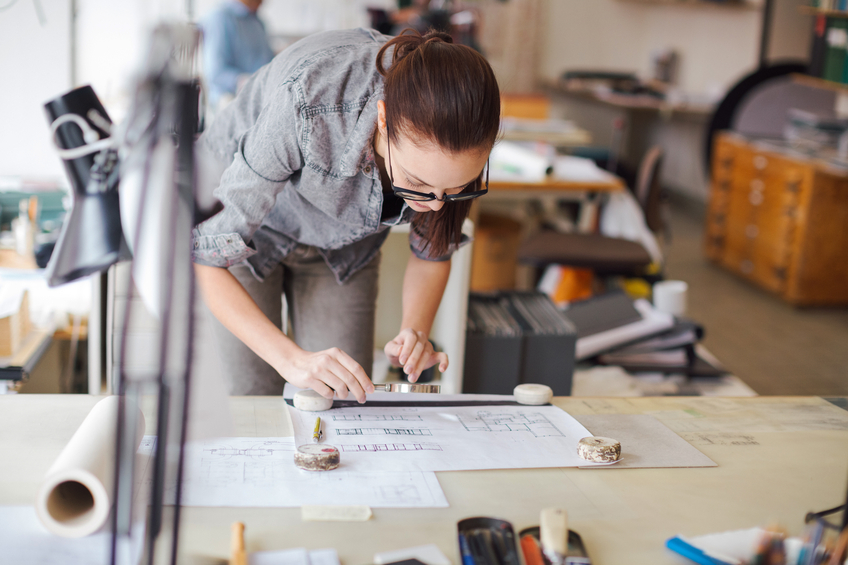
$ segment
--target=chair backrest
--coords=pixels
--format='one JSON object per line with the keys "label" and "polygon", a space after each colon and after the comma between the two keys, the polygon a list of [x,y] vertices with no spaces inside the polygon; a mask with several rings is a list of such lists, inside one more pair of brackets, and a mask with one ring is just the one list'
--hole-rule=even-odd
{"label": "chair backrest", "polygon": [[653,146],[647,151],[640,164],[634,189],[635,195],[643,211],[648,228],[653,232],[657,233],[663,229],[663,220],[660,207],[661,199],[660,171],[664,153],[661,147]]}

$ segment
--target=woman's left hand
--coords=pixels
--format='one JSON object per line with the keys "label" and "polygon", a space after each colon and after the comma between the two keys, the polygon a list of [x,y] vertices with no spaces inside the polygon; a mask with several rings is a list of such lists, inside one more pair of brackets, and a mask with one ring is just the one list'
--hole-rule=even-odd
{"label": "woman's left hand", "polygon": [[443,352],[435,352],[432,343],[428,340],[428,336],[423,332],[408,328],[402,330],[398,336],[385,345],[384,351],[391,364],[396,367],[401,367],[408,376],[410,382],[416,382],[422,372],[438,363],[440,372],[444,372],[448,367],[448,355]]}

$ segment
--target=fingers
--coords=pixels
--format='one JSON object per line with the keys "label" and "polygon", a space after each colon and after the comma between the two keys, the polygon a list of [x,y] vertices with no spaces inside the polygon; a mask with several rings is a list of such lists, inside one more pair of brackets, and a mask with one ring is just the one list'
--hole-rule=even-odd
{"label": "fingers", "polygon": [[420,373],[420,370],[425,369],[420,367],[422,359],[426,363],[429,359],[429,355],[423,355],[426,349],[430,349],[432,352],[432,346],[427,342],[418,341],[415,345],[404,366],[404,370],[410,378],[410,382],[415,382]]}
{"label": "fingers", "polygon": [[399,359],[402,348],[402,342],[398,342],[396,337],[396,339],[388,342],[384,348],[384,352],[389,361],[393,366],[397,367],[401,366]]}
{"label": "fingers", "polygon": [[337,359],[343,371],[342,376],[348,386],[348,388],[354,395],[360,403],[364,403],[366,393],[374,393],[374,388],[373,384],[365,371],[354,359],[341,350],[337,350]]}

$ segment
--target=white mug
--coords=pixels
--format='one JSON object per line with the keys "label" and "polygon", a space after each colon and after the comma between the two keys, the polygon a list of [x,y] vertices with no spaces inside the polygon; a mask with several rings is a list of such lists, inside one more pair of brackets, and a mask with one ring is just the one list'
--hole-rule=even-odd
{"label": "white mug", "polygon": [[653,284],[653,303],[655,308],[660,311],[680,317],[685,316],[687,308],[687,297],[688,285],[685,281],[677,280],[668,280],[659,282]]}

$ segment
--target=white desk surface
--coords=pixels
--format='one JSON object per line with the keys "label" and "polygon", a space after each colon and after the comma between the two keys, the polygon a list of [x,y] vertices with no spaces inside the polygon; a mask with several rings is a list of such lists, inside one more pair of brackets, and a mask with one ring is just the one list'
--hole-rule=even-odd
{"label": "white desk surface", "polygon": [[[245,522],[247,551],[305,547],[313,549],[335,546],[344,565],[371,563],[374,553],[434,542],[455,563],[460,563],[456,540],[456,521],[470,516],[491,516],[510,520],[516,531],[537,524],[540,509],[556,505],[568,509],[571,528],[581,533],[595,564],[681,564],[689,562],[664,548],[664,541],[675,534],[694,535],[774,523],[783,524],[793,536],[802,533],[805,512],[833,507],[845,501],[848,472],[848,413],[817,397],[706,398],[702,397],[615,398],[560,398],[554,403],[573,414],[651,413],[715,461],[719,467],[686,469],[547,469],[437,473],[451,507],[446,509],[374,509],[374,517],[366,523],[301,523],[299,509],[215,508],[186,508],[183,512],[181,554],[225,560],[229,553],[230,524],[237,520]],[[82,395],[0,395],[0,447],[0,504],[31,504],[44,474],[98,398]],[[244,397],[231,399],[237,436],[286,436],[291,429],[282,399],[277,397]],[[154,419],[149,417],[147,434],[153,431]]]}

